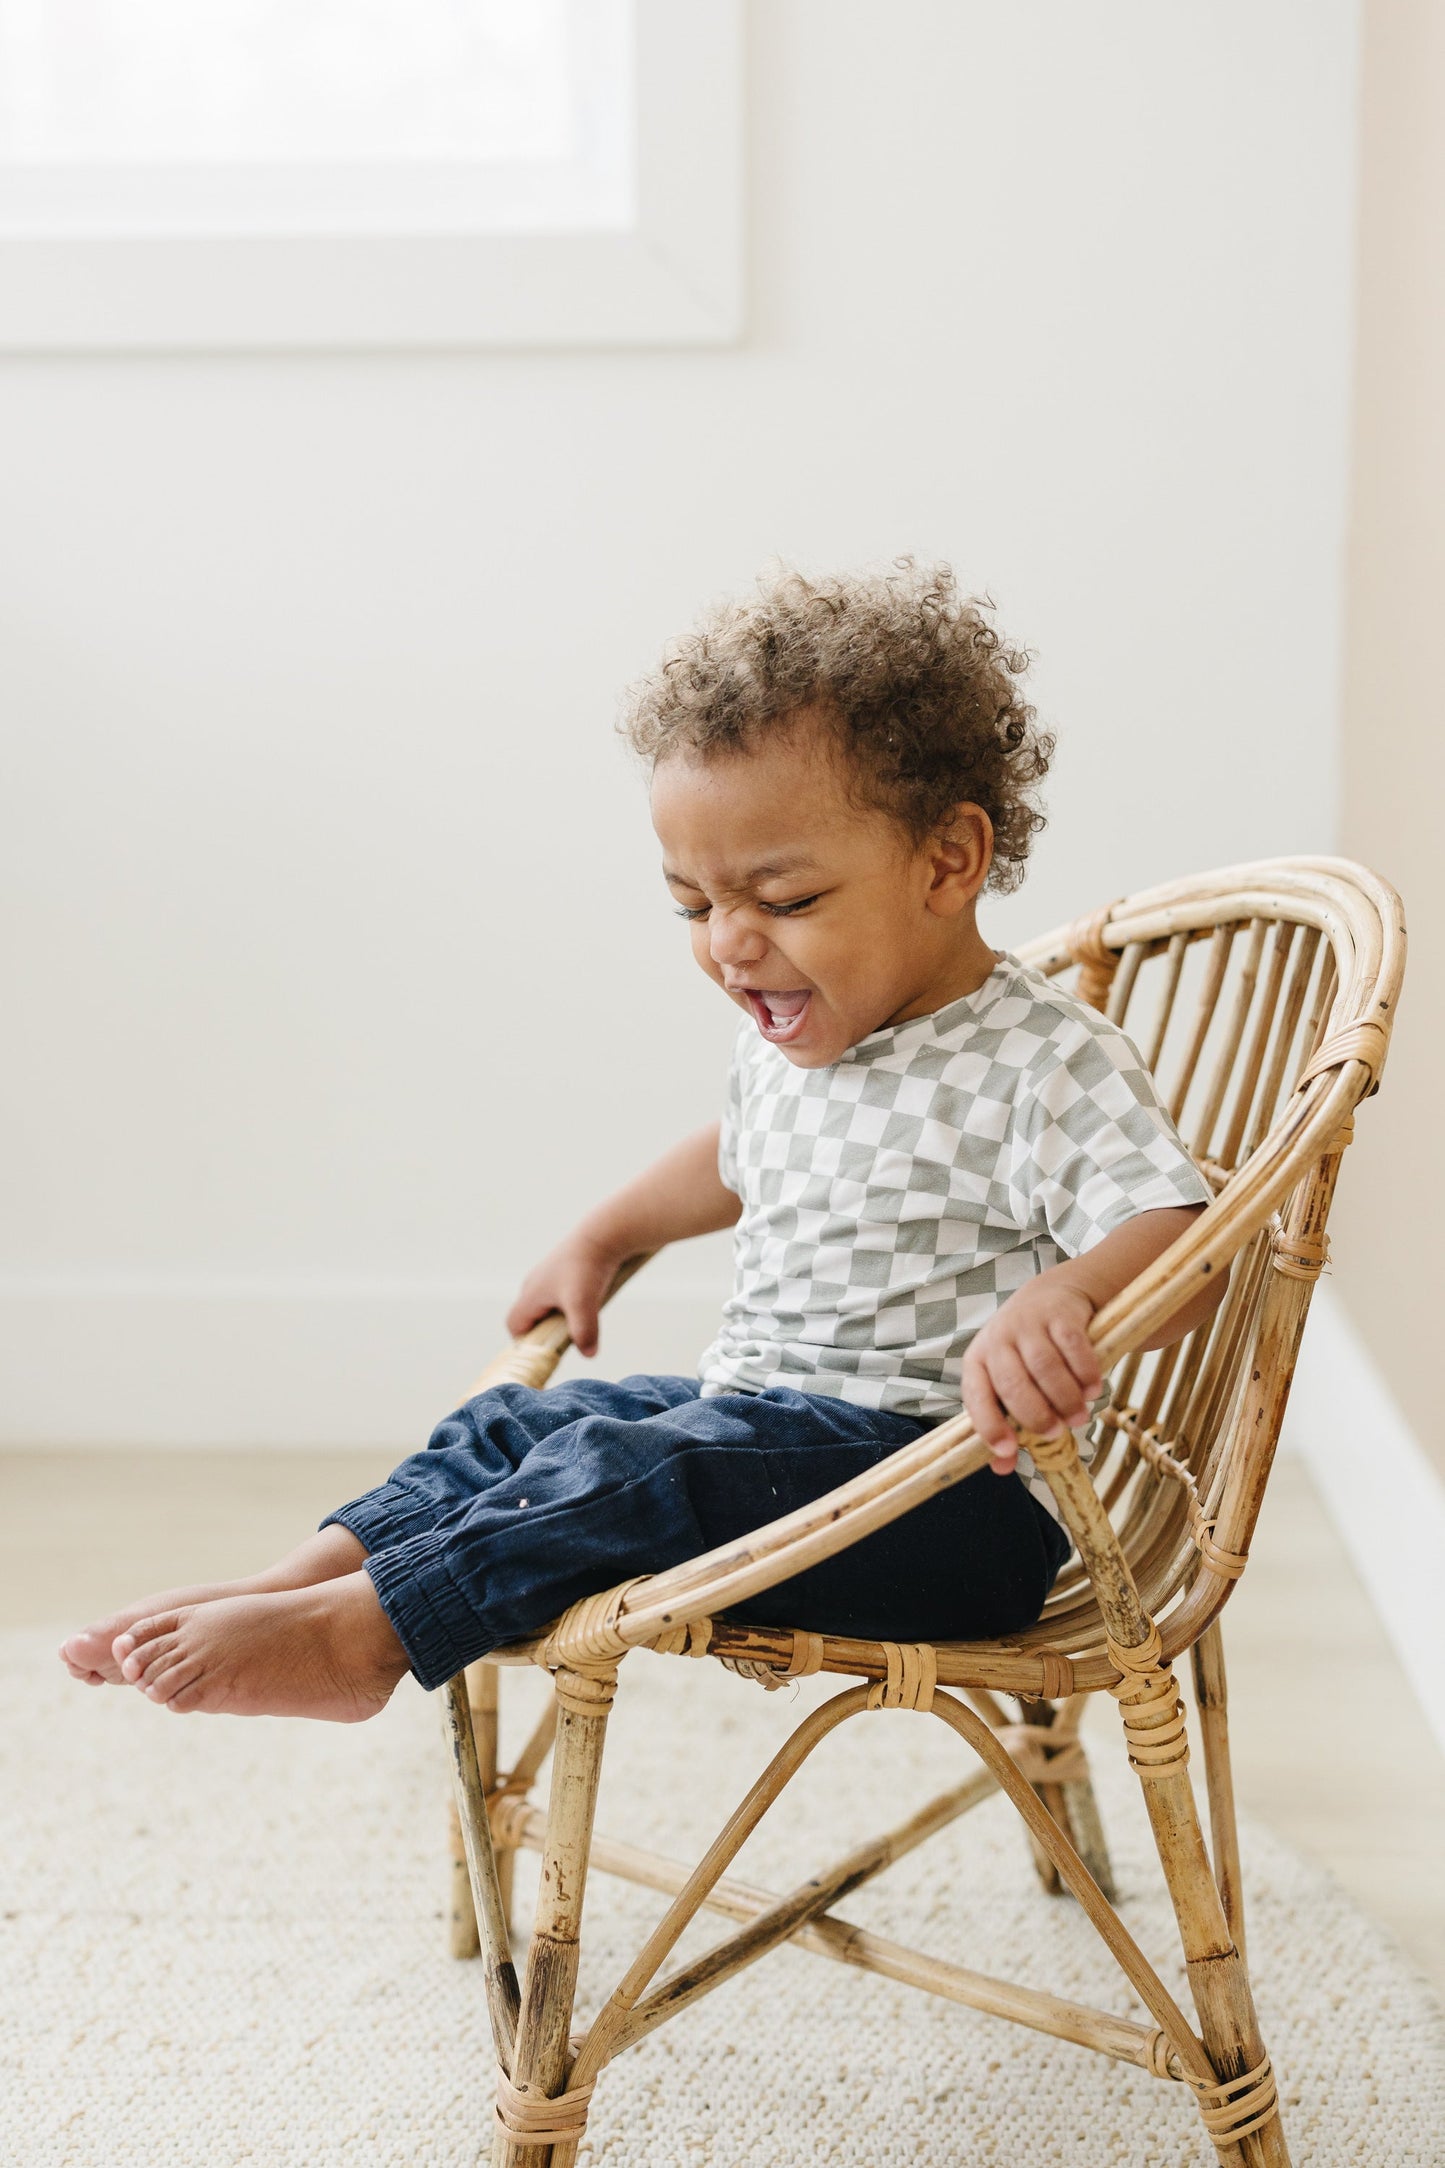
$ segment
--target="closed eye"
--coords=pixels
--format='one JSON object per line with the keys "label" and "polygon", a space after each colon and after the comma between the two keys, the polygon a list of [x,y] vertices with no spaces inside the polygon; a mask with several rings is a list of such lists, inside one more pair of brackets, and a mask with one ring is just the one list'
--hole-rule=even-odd
{"label": "closed eye", "polygon": [[759,907],[770,916],[785,917],[801,913],[820,900],[821,892],[785,903],[762,902]]}
{"label": "closed eye", "polygon": [[[809,896],[781,903],[775,903],[759,900],[757,908],[772,917],[788,917],[802,913],[821,899],[821,892]],[[705,920],[710,914],[711,905],[695,907],[676,905],[675,914],[689,922],[699,922]]]}

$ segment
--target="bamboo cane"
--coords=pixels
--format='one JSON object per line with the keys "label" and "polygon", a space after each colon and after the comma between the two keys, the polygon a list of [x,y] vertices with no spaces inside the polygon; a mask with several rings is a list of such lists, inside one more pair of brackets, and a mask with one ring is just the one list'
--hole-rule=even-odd
{"label": "bamboo cane", "polygon": [[[466,1961],[480,1954],[480,1938],[470,1886],[469,1872],[456,1799],[449,1798],[449,1831],[452,1866],[452,1890],[449,1920],[449,1946],[452,1957]],[[498,1671],[495,1665],[480,1663],[467,1667],[467,1688],[482,1789],[489,1795],[496,1784],[498,1733]],[[504,1915],[510,1916],[511,1856],[503,1855],[497,1857],[498,1886]]]}
{"label": "bamboo cane", "polygon": [[1227,1719],[1227,1684],[1220,1624],[1216,1619],[1195,1643],[1191,1652],[1195,1692],[1205,1764],[1214,1873],[1233,1942],[1246,1962],[1243,1897],[1238,1834],[1234,1803]]}
{"label": "bamboo cane", "polygon": [[1219,1161],[1232,1173],[1235,1169],[1279,1016],[1281,989],[1298,928],[1287,921],[1279,921],[1273,927],[1268,966],[1261,987],[1249,1048],[1236,1074],[1227,1078],[1231,1110],[1218,1153]]}
{"label": "bamboo cane", "polygon": [[[553,1681],[559,1712],[536,1911],[522,1987],[509,2080],[519,2108],[553,2101],[564,2086],[570,2055],[570,2031],[578,1963],[580,1924],[606,1723],[616,1685],[616,1671],[598,1669],[586,1674],[559,1671]],[[505,2122],[500,2080],[498,2123],[493,2145],[493,2168],[548,2168],[552,2143],[533,2143]]]}
{"label": "bamboo cane", "polygon": [[1146,1064],[1152,1075],[1157,1070],[1172,1019],[1185,963],[1190,937],[1186,931],[1171,935],[1168,951],[1168,973],[1149,1048],[1145,1056]]}
{"label": "bamboo cane", "polygon": [[455,1798],[469,1872],[474,1921],[479,1928],[483,1952],[485,1991],[499,2063],[509,2067],[512,2059],[519,2002],[518,1990],[492,1840],[464,1673],[447,1683],[442,1692],[443,1723],[451,1760]]}
{"label": "bamboo cane", "polygon": [[[831,1914],[800,1926],[790,1941],[802,1950],[884,1976],[967,2007],[1099,2051],[1162,2076],[1179,2076],[1177,2061],[1159,2031],[1018,1983],[1004,1981],[908,1948]],[[592,1846],[592,1868],[671,1895],[679,1891],[694,1871],[685,1864],[628,1844],[598,1836]],[[708,1890],[703,1907],[744,1923],[777,1902],[775,1894],[724,1875]],[[545,1817],[534,1807],[514,1812],[517,1844],[533,1851],[541,1848]]]}
{"label": "bamboo cane", "polygon": [[[1134,1673],[1125,1673],[1124,1720],[1177,1924],[1204,2044],[1219,2082],[1237,2080],[1267,2064],[1245,1966],[1233,1940],[1205,1847],[1187,1771],[1182,1717],[1172,1676],[1158,1661],[1158,1638],[1140,1603],[1124,1552],[1080,1463],[1070,1434],[1034,1447],[1076,1543],[1089,1566],[1116,1658],[1154,1646],[1137,1675],[1156,1674],[1158,1688],[1133,1690]],[[1277,2110],[1269,2121],[1240,2139],[1239,2149],[1250,2168],[1288,2168],[1288,2154]],[[1152,1690],[1157,1708],[1144,1703],[1131,1731],[1129,1709]]]}
{"label": "bamboo cane", "polygon": [[[838,1695],[805,1718],[734,1811],[590,2027],[574,2065],[573,2084],[590,2083],[612,2054],[629,2041],[634,2014],[644,2009],[657,2021],[792,1933],[810,1917],[810,1885],[773,1905],[763,1921],[764,1934],[735,1937],[716,1964],[717,1952],[686,1971],[681,1998],[642,2004],[643,1990],[758,1821],[805,1758],[830,1731],[868,1707],[868,1689],[854,1688]],[[931,1711],[970,1744],[1052,1858],[1060,1874],[1168,2040],[1185,2074],[1198,2083],[1211,2083],[1214,2075],[1200,2042],[1158,1976],[1098,1888],[1069,1839],[1041,1803],[987,1723],[954,1697],[941,1693],[932,1698]],[[826,1899],[841,1894],[846,1881]]]}

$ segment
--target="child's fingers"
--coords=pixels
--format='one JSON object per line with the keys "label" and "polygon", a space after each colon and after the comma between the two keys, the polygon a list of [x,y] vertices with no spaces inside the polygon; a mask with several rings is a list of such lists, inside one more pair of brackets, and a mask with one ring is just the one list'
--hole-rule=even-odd
{"label": "child's fingers", "polygon": [[519,1338],[557,1305],[549,1298],[532,1295],[525,1285],[507,1313],[504,1321],[505,1329],[512,1338]]}
{"label": "child's fingers", "polygon": [[1022,1358],[1034,1384],[1050,1405],[1054,1416],[1072,1427],[1077,1427],[1086,1420],[1088,1410],[1078,1380],[1063,1354],[1046,1332],[1041,1329],[1020,1342]]}
{"label": "child's fingers", "polygon": [[595,1356],[599,1345],[600,1304],[597,1293],[590,1287],[570,1291],[562,1297],[561,1305],[574,1346],[579,1353],[587,1357]]}
{"label": "child's fingers", "polygon": [[992,1349],[989,1356],[989,1378],[994,1391],[1011,1417],[1025,1429],[1045,1436],[1055,1434],[1063,1425],[1064,1419],[1036,1383],[1019,1349],[1012,1344],[1003,1343]]}
{"label": "child's fingers", "polygon": [[997,1473],[1009,1473],[1016,1463],[1018,1448],[1017,1436],[992,1387],[987,1370],[982,1360],[965,1357],[962,1385],[965,1406],[977,1432],[989,1447]]}
{"label": "child's fingers", "polygon": [[1052,1318],[1049,1323],[1050,1337],[1062,1356],[1088,1403],[1092,1403],[1102,1390],[1103,1380],[1095,1349],[1082,1324],[1071,1316]]}

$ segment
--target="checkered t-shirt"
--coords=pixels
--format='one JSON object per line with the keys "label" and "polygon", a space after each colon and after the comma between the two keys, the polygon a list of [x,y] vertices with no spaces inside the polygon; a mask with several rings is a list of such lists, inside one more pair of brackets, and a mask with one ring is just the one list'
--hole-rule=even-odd
{"label": "checkered t-shirt", "polygon": [[[962,1358],[970,1341],[1015,1290],[1054,1264],[1087,1251],[1138,1212],[1208,1202],[1211,1194],[1177,1133],[1135,1046],[1100,1015],[1006,955],[979,989],[928,1016],[872,1033],[826,1068],[797,1068],[745,1021],[735,1045],[718,1159],[723,1180],[743,1201],[734,1241],[735,1288],[699,1368],[704,1395],[792,1386],[924,1420],[942,1420],[960,1409]],[[1019,1472],[1052,1511],[1052,1494],[1023,1455]]]}

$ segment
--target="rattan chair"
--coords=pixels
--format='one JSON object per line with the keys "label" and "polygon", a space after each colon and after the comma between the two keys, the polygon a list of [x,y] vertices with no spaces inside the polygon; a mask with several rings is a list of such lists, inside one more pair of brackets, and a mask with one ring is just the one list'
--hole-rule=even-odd
{"label": "rattan chair", "polygon": [[[1220,2159],[1235,2168],[1284,2168],[1290,2156],[1247,1973],[1219,1614],[1245,1568],[1313,1285],[1326,1260],[1325,1220],[1356,1103],[1378,1085],[1402,974],[1405,933],[1398,898],[1383,882],[1348,861],[1293,857],[1182,880],[1115,903],[1021,954],[1131,1030],[1216,1195],[1185,1236],[1094,1319],[1093,1336],[1111,1387],[1086,1444],[1029,1439],[1076,1547],[1038,1623],[1004,1641],[911,1646],[757,1628],[729,1620],[728,1609],[858,1539],[986,1463],[966,1416],[950,1420],[826,1497],[734,1545],[578,1603],[532,1644],[496,1651],[442,1693],[454,1781],[453,1950],[480,1951],[499,2067],[492,2160],[502,2168],[564,2168],[575,2159],[596,2080],[612,2057],[785,1940],[1131,2063],[1191,2095]],[[767,1683],[823,1671],[854,1681],[803,1719],[693,1870],[592,1833],[599,1768],[621,1658],[643,1646],[681,1657],[713,1656]],[[836,1917],[834,1903],[999,1787],[1022,1817],[1046,1886],[1071,1892],[1106,1943],[1152,2021],[1144,2025],[901,1947]],[[881,1706],[912,1709],[948,1724],[983,1765],[961,1784],[783,1898],[725,1879],[730,1861],[806,1757],[837,1725]],[[1117,1700],[1178,1926],[1196,2018],[1191,2023],[1118,1917],[1078,1728],[1085,1697],[1104,1690]],[[580,2035],[572,2032],[580,1917],[589,1865],[673,1893],[673,1902],[618,1986]],[[547,1714],[509,1773],[497,1769],[498,1666],[542,1664],[555,1685]],[[541,1322],[477,1381],[545,1384],[568,1342],[560,1317]],[[520,1989],[509,1948],[510,1870],[519,1846],[542,1854],[536,1913]],[[1205,1326],[1161,1353],[1134,1352],[1200,1285],[1228,1268],[1229,1293]],[[1211,1828],[1207,1848],[1189,1774],[1185,1719],[1172,1664],[1190,1652]],[[703,1905],[738,1923],[715,1947],[656,1982],[679,1936]],[[551,1753],[550,1798],[535,1804],[531,1787]]]}

